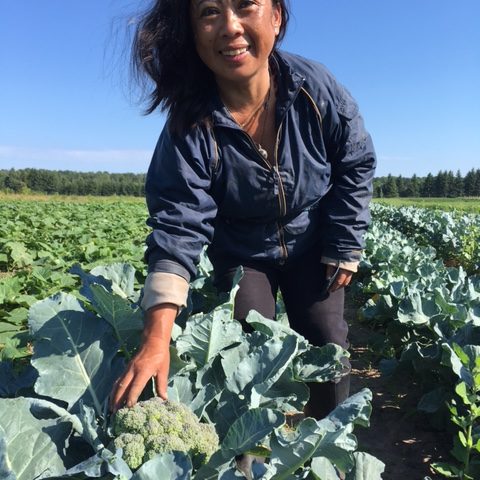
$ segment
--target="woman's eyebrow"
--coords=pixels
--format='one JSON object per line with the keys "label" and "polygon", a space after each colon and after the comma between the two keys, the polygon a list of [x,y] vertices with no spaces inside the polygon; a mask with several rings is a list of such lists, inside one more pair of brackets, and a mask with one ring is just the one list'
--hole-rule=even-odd
{"label": "woman's eyebrow", "polygon": [[220,0],[197,0],[196,2],[196,6],[200,6],[202,3],[209,2],[220,3]]}

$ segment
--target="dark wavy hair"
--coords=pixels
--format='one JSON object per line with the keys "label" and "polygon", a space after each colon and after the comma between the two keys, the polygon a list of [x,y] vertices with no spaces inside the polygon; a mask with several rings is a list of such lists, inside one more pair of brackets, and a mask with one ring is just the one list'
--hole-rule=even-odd
{"label": "dark wavy hair", "polygon": [[[140,86],[146,106],[145,114],[149,114],[158,108],[168,113],[171,132],[182,132],[204,121],[208,115],[208,103],[215,86],[215,82],[213,74],[197,55],[190,19],[190,0],[155,0],[151,7],[140,18],[137,24],[133,41],[131,62],[133,77]],[[280,4],[282,12],[282,23],[274,47],[282,40],[285,34],[289,18],[288,0],[271,0],[273,4]]]}

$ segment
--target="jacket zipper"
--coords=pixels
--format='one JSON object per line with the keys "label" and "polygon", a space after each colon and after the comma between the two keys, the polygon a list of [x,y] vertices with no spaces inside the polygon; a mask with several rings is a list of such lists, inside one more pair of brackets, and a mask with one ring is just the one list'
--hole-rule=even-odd
{"label": "jacket zipper", "polygon": [[[279,197],[280,217],[283,217],[286,213],[286,197],[284,189],[279,170],[278,157],[278,151],[279,141],[281,133],[283,118],[278,129],[276,139],[274,154],[275,170],[278,178],[279,186]],[[284,231],[283,226],[279,220],[277,226],[279,234],[279,239],[280,247],[282,254],[281,263],[284,264],[288,256],[288,251],[285,243],[284,236]]]}
{"label": "jacket zipper", "polygon": [[[270,164],[261,154],[250,135],[242,130],[243,133],[248,139],[253,148],[257,152],[258,156],[271,172],[272,171],[277,175],[279,188],[278,196],[279,200],[279,208],[281,217],[286,214],[286,198],[284,189],[279,170],[278,161],[278,149],[280,136],[282,128],[282,121],[277,131],[274,154],[274,165]],[[279,236],[279,240],[281,252],[281,264],[284,264],[288,256],[288,252],[284,238],[284,228],[280,221],[276,221]]]}
{"label": "jacket zipper", "polygon": [[282,128],[282,123],[281,123],[277,132],[274,154],[275,170],[278,178],[279,184],[279,199],[280,217],[286,216],[286,197],[284,189],[279,170],[278,157],[278,150],[279,140]]}
{"label": "jacket zipper", "polygon": [[242,130],[242,132],[248,139],[251,145],[256,152],[257,152],[258,156],[270,171],[273,167],[272,166],[263,156],[260,152],[258,148],[250,135],[246,132]]}
{"label": "jacket zipper", "polygon": [[[247,137],[250,143],[268,169],[275,172],[277,176],[279,184],[279,203],[280,217],[286,216],[286,196],[279,170],[278,159],[278,150],[280,135],[282,130],[283,118],[282,116],[279,127],[277,131],[274,154],[274,165],[270,164],[261,154],[250,135],[242,130],[243,134]],[[281,263],[284,264],[288,256],[288,252],[284,238],[284,228],[280,221],[277,221],[277,225],[279,236],[280,250],[281,248],[282,256]],[[306,91],[300,86],[291,102],[292,103],[294,102],[300,90],[304,90],[310,98],[312,100]]]}

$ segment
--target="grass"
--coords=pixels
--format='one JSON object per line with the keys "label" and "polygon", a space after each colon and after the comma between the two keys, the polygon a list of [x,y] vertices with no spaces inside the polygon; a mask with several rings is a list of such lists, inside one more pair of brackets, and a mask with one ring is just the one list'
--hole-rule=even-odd
{"label": "grass", "polygon": [[443,210],[448,211],[456,210],[468,213],[480,214],[480,197],[439,198],[408,198],[377,198],[373,200],[376,202],[397,207],[402,206],[410,206]]}

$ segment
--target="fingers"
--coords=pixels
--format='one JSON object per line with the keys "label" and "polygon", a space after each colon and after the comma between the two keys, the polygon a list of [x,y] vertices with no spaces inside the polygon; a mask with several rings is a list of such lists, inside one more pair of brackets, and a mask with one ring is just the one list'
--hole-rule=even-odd
{"label": "fingers", "polygon": [[155,378],[155,387],[157,395],[163,400],[167,400],[168,399],[167,392],[167,381],[164,377],[163,375],[157,375]]}
{"label": "fingers", "polygon": [[166,361],[161,364],[157,374],[155,377],[155,386],[157,395],[164,400],[167,400],[167,395],[168,379],[170,359],[170,353],[168,349],[165,353],[166,357]]}
{"label": "fingers", "polygon": [[114,385],[110,394],[110,398],[109,407],[113,414],[119,409],[125,406],[126,401],[126,397],[128,393],[128,388],[132,377],[127,369],[127,372],[115,381]]}
{"label": "fingers", "polygon": [[150,372],[141,372],[135,376],[128,369],[127,372],[115,382],[110,399],[110,410],[114,413],[119,409],[125,407],[132,407],[137,401],[140,395],[151,377]]}
{"label": "fingers", "polygon": [[152,353],[147,348],[141,350],[137,355],[129,364],[125,372],[114,384],[111,392],[109,406],[110,410],[114,413],[121,408],[125,407],[132,407],[137,402],[139,397],[147,384],[153,376],[156,380],[155,385],[158,395],[165,400],[167,399],[167,391],[169,367],[169,350],[158,353]]}
{"label": "fingers", "polygon": [[337,267],[333,265],[326,265],[326,277],[331,280],[331,284],[328,290],[331,293],[350,284],[353,272]]}

